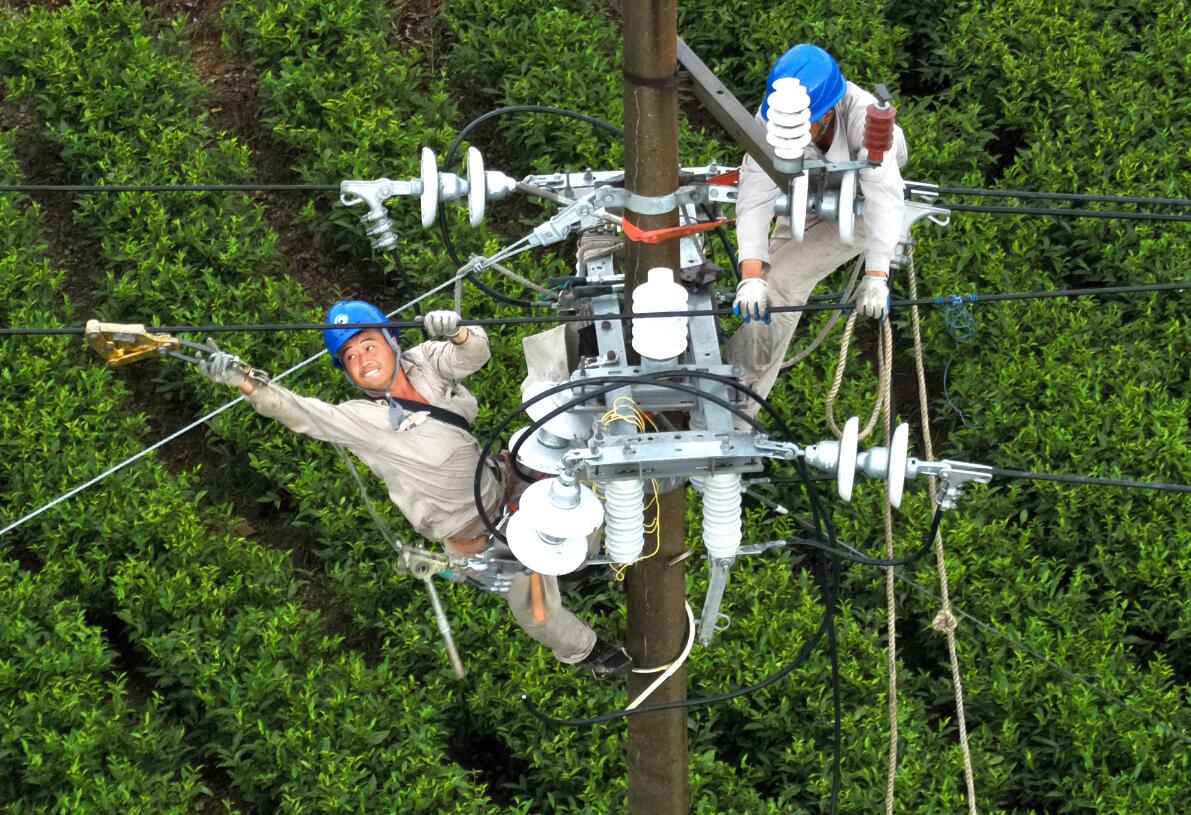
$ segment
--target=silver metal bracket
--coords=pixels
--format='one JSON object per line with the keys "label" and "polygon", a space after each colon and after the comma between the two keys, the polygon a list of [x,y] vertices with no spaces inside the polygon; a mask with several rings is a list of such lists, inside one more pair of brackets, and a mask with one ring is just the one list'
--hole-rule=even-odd
{"label": "silver metal bracket", "polygon": [[762,471],[764,458],[793,459],[800,453],[795,445],[773,441],[764,436],[743,434],[728,436],[699,431],[685,431],[676,433],[658,433],[611,436],[593,440],[591,447],[571,449],[563,457],[563,469],[585,480],[641,479],[700,476],[729,472],[748,473]]}
{"label": "silver metal bracket", "polygon": [[941,509],[948,510],[955,508],[966,482],[989,483],[994,475],[991,466],[959,461],[945,460],[936,462],[922,461],[911,457],[906,463],[906,475],[910,478],[915,478],[920,475],[933,476],[939,478],[939,488],[936,495],[936,502]]}

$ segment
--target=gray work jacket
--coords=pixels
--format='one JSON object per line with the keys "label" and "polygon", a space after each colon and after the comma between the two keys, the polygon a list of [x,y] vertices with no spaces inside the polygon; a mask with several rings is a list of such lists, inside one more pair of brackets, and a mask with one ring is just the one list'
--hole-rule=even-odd
{"label": "gray work jacket", "polygon": [[[277,420],[295,432],[344,446],[368,466],[385,483],[390,498],[421,536],[441,542],[475,526],[478,517],[473,496],[473,480],[481,446],[472,435],[459,428],[430,418],[428,413],[408,411],[398,430],[391,429],[388,404],[384,399],[359,398],[340,404],[331,404],[315,398],[300,396],[276,383],[256,387],[247,399],[259,414]],[[489,340],[481,328],[470,326],[467,340],[457,346],[448,340],[428,341],[402,352],[401,365],[410,382],[427,401],[474,421],[478,408],[475,397],[458,381],[483,366],[490,356]],[[490,511],[501,506],[505,487],[495,468],[487,465],[481,482],[483,499]]]}

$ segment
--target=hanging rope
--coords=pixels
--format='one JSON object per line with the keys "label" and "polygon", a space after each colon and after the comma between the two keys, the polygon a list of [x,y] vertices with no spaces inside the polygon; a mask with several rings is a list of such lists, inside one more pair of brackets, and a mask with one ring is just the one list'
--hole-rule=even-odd
{"label": "hanging rope", "polygon": [[[837,310],[833,312],[825,324],[809,345],[782,363],[781,370],[788,370],[815,351],[831,332],[838,321],[842,312]],[[857,258],[852,271],[851,276],[840,296],[840,302],[849,302],[853,295],[855,286],[864,263],[864,255],[860,254]]]}
{"label": "hanging rope", "polygon": [[[951,604],[942,533],[935,531],[935,550],[942,606],[932,622],[932,628],[946,635],[956,705],[957,721],[967,793],[969,815],[978,815],[973,769],[965,717],[964,696],[956,644],[957,620]],[[929,418],[929,403],[926,387],[923,346],[918,308],[915,304],[911,309],[911,320],[924,452],[928,460],[934,460],[932,437]],[[906,265],[910,297],[914,299],[917,295],[916,276],[911,249]],[[936,499],[937,481],[932,477],[927,482],[932,505]]]}
{"label": "hanging rope", "polygon": [[[886,815],[893,815],[896,792],[896,777],[898,762],[899,727],[898,718],[897,650],[895,567],[887,566],[885,570],[887,629],[887,697],[889,724],[889,742],[885,802]],[[857,437],[863,439],[871,433],[882,415],[885,444],[890,445],[892,437],[892,406],[891,390],[892,368],[892,335],[891,320],[887,317],[880,322],[878,333],[878,396],[868,422]],[[831,387],[826,398],[825,410],[827,422],[836,438],[842,437],[842,432],[835,418],[835,405],[842,382],[848,358],[848,352],[858,313],[854,311],[849,315],[841,340],[839,357]],[[888,485],[886,482],[886,498],[883,502],[883,525],[886,559],[892,561],[894,557],[894,545],[892,507],[888,498]],[[858,262],[842,301],[848,302],[860,266]]]}
{"label": "hanging rope", "polygon": [[[874,430],[880,417],[883,406],[888,404],[890,400],[892,357],[892,344],[889,338],[888,319],[882,322],[886,327],[878,333],[878,397],[868,421],[860,431],[858,439],[863,440]],[[853,311],[847,320],[841,341],[839,358],[831,386],[825,400],[825,412],[828,425],[836,438],[842,437],[842,431],[835,417],[835,405],[842,383],[847,363],[849,349],[858,313]]]}
{"label": "hanging rope", "polygon": [[[885,806],[887,815],[893,815],[898,754],[899,729],[898,724],[898,689],[897,684],[895,566],[887,566],[885,570],[888,639],[887,653],[889,735],[889,750]],[[886,384],[880,391],[878,405],[884,417],[884,438],[887,448],[892,442],[892,419],[891,390],[887,383],[891,380],[892,354],[892,332],[890,319],[886,317],[881,323],[880,342],[881,352],[879,377]],[[888,481],[884,487],[886,498],[883,502],[883,522],[885,538],[885,557],[892,562],[894,556],[892,507],[888,495]]]}

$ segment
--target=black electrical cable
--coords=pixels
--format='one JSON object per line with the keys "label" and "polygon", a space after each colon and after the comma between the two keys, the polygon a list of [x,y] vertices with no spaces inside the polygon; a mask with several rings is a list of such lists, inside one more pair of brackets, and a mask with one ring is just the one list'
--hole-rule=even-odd
{"label": "black electrical cable", "polygon": [[[565,116],[583,121],[618,135],[624,134],[622,129],[600,119],[568,109],[537,105],[512,105],[495,109],[479,116],[467,123],[457,134],[445,155],[442,166],[446,169],[453,162],[456,152],[470,132],[488,120],[507,114],[531,112]],[[540,302],[509,296],[487,285],[473,271],[464,278],[486,295],[502,302],[524,308],[541,308],[544,304]],[[459,255],[449,231],[448,218],[440,212],[438,219],[439,231],[448,256],[458,269],[464,265]]]}
{"label": "black electrical cable", "polygon": [[1191,199],[1117,195],[1066,193],[1035,191],[940,186],[921,182],[905,182],[906,189],[941,194],[980,197],[1031,199],[1086,202],[1132,204],[1160,206],[1176,206],[1191,207]]}
{"label": "black electrical cable", "polygon": [[994,214],[1035,215],[1062,217],[1081,217],[1107,219],[1154,221],[1191,222],[1191,214],[1167,213],[1154,213],[1135,211],[1099,210],[1075,208],[980,205],[962,204],[939,201],[935,205],[954,211]]}
{"label": "black electrical cable", "polygon": [[845,549],[824,543],[807,540],[800,541],[801,545],[813,548],[826,553],[830,557],[869,566],[887,568],[905,565],[919,559],[930,552],[941,522],[942,508],[936,507],[929,530],[924,536],[921,547],[910,554],[898,558],[886,559],[872,558],[855,554]]}
{"label": "black electrical cable", "polygon": [[826,581],[821,581],[821,597],[824,607],[823,615],[817,628],[803,644],[791,660],[775,672],[754,684],[716,695],[642,705],[636,708],[620,710],[582,719],[559,719],[545,714],[531,702],[524,693],[521,697],[522,704],[531,715],[546,724],[553,726],[585,727],[618,720],[635,715],[662,710],[699,707],[722,702],[750,694],[777,682],[804,664],[832,624],[834,588]]}
{"label": "black electrical cable", "polygon": [[1028,480],[1046,481],[1101,486],[1129,488],[1176,492],[1191,493],[1191,485],[1157,482],[1147,482],[1128,479],[1096,477],[1064,474],[1028,472],[996,468],[992,468],[992,474],[997,477]]}
{"label": "black electrical cable", "polygon": [[161,193],[166,192],[228,192],[275,191],[340,191],[340,184],[326,184],[245,183],[239,184],[93,184],[0,184],[0,192],[19,192],[23,193],[38,192],[102,193],[145,192]]}
{"label": "black electrical cable", "polygon": [[[975,293],[897,300],[890,302],[893,307],[948,305],[955,303],[977,303],[1017,301],[1066,297],[1101,296],[1117,294],[1185,290],[1191,289],[1191,281],[1182,282],[1071,289],[983,294]],[[183,333],[257,332],[274,331],[323,331],[328,327],[325,322],[285,323],[169,325],[148,328],[149,332],[174,334]],[[461,326],[493,326],[577,322],[591,322],[591,315],[544,315],[534,316],[467,319],[460,321]],[[624,321],[670,317],[731,316],[731,309],[693,309],[695,310],[654,312],[636,314],[629,312],[598,316],[602,320]],[[0,335],[83,335],[86,327],[50,327],[28,328],[0,327]],[[820,302],[794,306],[774,306],[768,310],[773,313],[785,313],[848,310],[854,308],[852,303]],[[345,324],[337,328],[411,329],[423,327],[420,320],[355,323]]]}

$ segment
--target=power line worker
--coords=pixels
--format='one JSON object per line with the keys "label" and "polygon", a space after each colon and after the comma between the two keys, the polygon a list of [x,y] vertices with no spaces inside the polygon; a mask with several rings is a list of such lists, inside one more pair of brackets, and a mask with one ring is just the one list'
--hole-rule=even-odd
{"label": "power line worker", "polygon": [[[865,273],[856,289],[854,301],[858,313],[880,320],[886,316],[889,302],[888,273],[901,234],[904,210],[903,185],[900,169],[908,157],[902,128],[894,126],[893,146],[877,166],[858,170],[859,187],[864,197],[864,215],[855,221],[853,246],[841,242],[837,221],[808,218],[803,242],[792,240],[789,217],[781,216],[774,222],[775,202],[781,192],[755,160],[746,155],[741,165],[736,209],[741,278],[733,308],[745,322],[726,344],[725,358],[743,368],[742,382],[767,397],[771,391],[800,318],[800,312],[768,313],[770,306],[804,305],[816,285],[836,268],[863,253]],[[766,95],[756,118],[765,125],[769,119],[771,97],[779,80],[794,78],[802,85],[809,103],[803,115],[786,118],[801,121],[795,128],[805,127],[803,157],[838,162],[868,158],[868,151],[863,147],[866,111],[877,98],[844,78],[834,58],[821,47],[803,43],[793,46],[776,61],[768,76]]]}
{"label": "power line worker", "polygon": [[[535,640],[551,649],[559,662],[582,665],[600,677],[628,671],[632,662],[623,649],[599,639],[593,630],[562,605],[557,578],[518,570],[510,579],[489,562],[497,553],[474,504],[473,482],[481,447],[469,430],[478,410],[476,398],[458,381],[481,368],[490,359],[489,339],[480,327],[460,327],[460,316],[454,311],[432,311],[423,317],[423,327],[433,339],[403,350],[395,330],[348,328],[323,330],[323,338],[333,366],[369,397],[337,404],[299,395],[276,383],[262,384],[246,377],[240,359],[222,350],[208,358],[199,369],[212,381],[238,387],[258,414],[277,420],[295,432],[340,445],[355,454],[386,486],[391,500],[421,536],[441,542],[449,553],[470,558],[464,577],[472,584],[503,593],[518,623]],[[507,484],[512,483],[510,467],[504,458],[491,457],[485,462],[480,491],[490,517],[499,518],[505,505]],[[387,322],[384,313],[372,303],[343,300],[330,308],[326,321],[329,325]]]}

